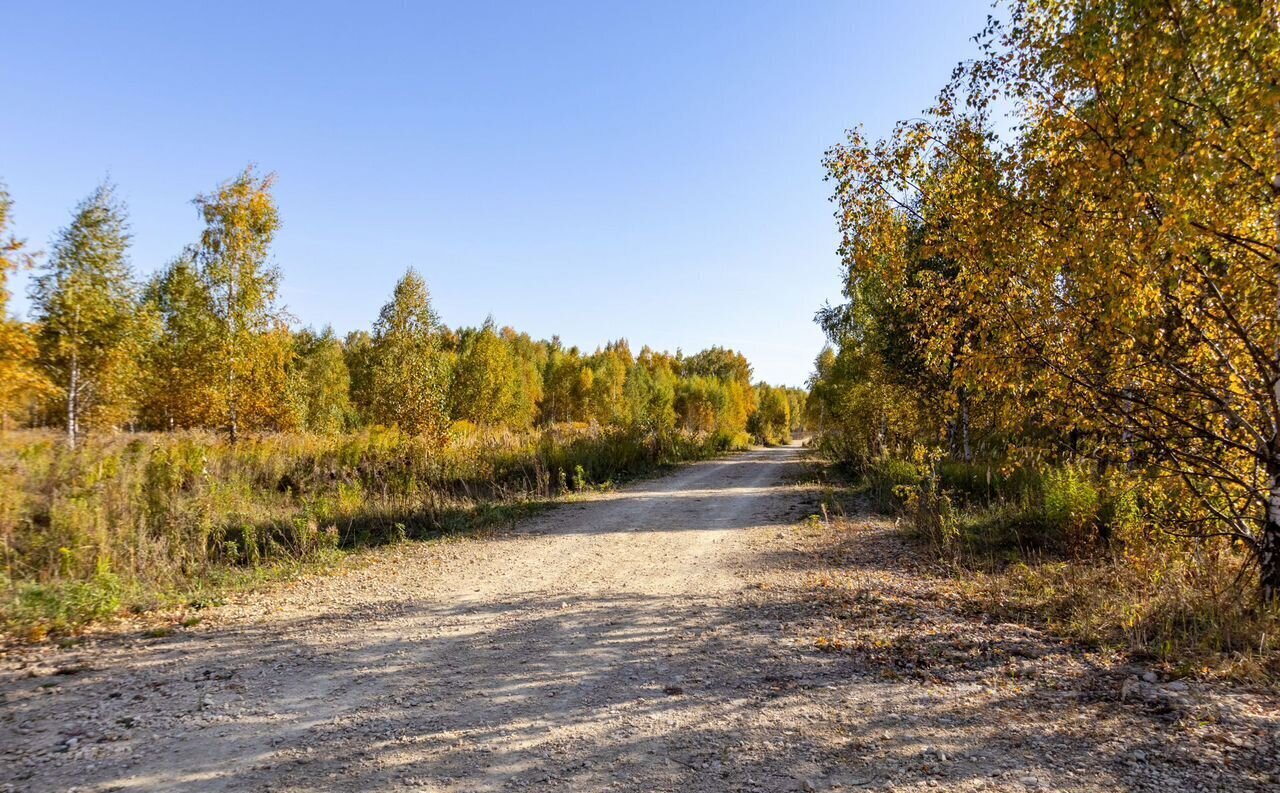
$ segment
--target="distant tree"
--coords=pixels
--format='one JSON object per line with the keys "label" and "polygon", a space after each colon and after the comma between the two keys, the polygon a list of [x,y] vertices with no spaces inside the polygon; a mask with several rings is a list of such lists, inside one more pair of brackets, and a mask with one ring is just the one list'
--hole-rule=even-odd
{"label": "distant tree", "polygon": [[[748,420],[756,409],[756,390],[750,383],[752,371],[750,364],[742,354],[726,348],[712,347],[681,360],[680,365],[682,375],[687,378],[701,377],[715,379],[720,385],[715,401],[716,407],[716,433],[728,438],[736,437],[747,430]],[[709,396],[710,392],[704,384],[701,388],[703,396]]]}
{"label": "distant tree", "polygon": [[624,397],[627,404],[626,412],[632,427],[646,434],[666,435],[675,427],[675,378],[669,362],[645,347],[636,362],[627,373],[624,388]]}
{"label": "distant tree", "polygon": [[588,417],[603,425],[621,425],[629,422],[625,386],[628,374],[635,363],[626,339],[608,344],[590,357],[589,364],[591,373],[587,409]]}
{"label": "distant tree", "polygon": [[351,380],[344,354],[343,346],[330,327],[325,327],[320,333],[305,328],[295,334],[293,344],[295,355],[289,372],[290,387],[297,416],[296,424],[308,431],[325,434],[335,434],[342,431],[348,425],[352,408],[350,397]]}
{"label": "distant tree", "polygon": [[208,287],[213,314],[217,320],[220,350],[218,387],[223,397],[225,427],[233,441],[243,425],[266,427],[280,426],[289,406],[279,397],[285,393],[286,372],[290,354],[283,340],[284,314],[276,305],[280,272],[268,262],[270,246],[279,225],[278,212],[271,191],[275,178],[272,173],[260,177],[250,165],[240,175],[194,200],[205,224],[196,253],[202,279]]}
{"label": "distant tree", "polygon": [[343,341],[343,353],[350,380],[350,398],[352,409],[349,421],[353,424],[365,424],[371,422],[372,390],[372,376],[374,364],[374,353],[373,338],[369,332],[362,330],[349,332]]}
{"label": "distant tree", "polygon": [[758,407],[749,419],[748,428],[762,442],[768,444],[790,442],[790,427],[791,423],[787,395],[783,389],[762,383],[757,386]]}
{"label": "distant tree", "polygon": [[188,253],[172,262],[148,282],[142,296],[147,314],[154,318],[153,331],[146,343],[143,355],[142,417],[144,425],[154,429],[168,429],[217,426],[225,414],[225,392],[220,386],[221,361],[220,324],[214,312],[208,285],[201,278],[192,256]]}
{"label": "distant tree", "polygon": [[714,377],[702,376],[692,376],[679,379],[675,385],[674,406],[679,426],[687,432],[707,433],[716,431],[719,417],[724,412],[727,399],[724,383]]}
{"label": "distant tree", "polygon": [[493,321],[489,318],[482,328],[471,333],[463,340],[451,381],[449,395],[450,413],[454,419],[469,421],[478,425],[511,424],[515,414],[518,383],[515,359],[507,344],[497,333]]}
{"label": "distant tree", "polygon": [[10,295],[7,285],[10,273],[31,266],[33,258],[25,252],[25,242],[7,234],[12,212],[12,200],[4,184],[0,182],[0,430],[7,426],[10,417],[35,397],[52,394],[52,386],[37,367],[38,348],[33,331],[29,326],[10,317],[8,307]]}
{"label": "distant tree", "polygon": [[688,376],[710,376],[726,381],[731,381],[747,384],[751,383],[752,370],[748,360],[740,353],[726,348],[711,347],[683,360],[683,373]]}
{"label": "distant tree", "polygon": [[507,422],[514,429],[525,429],[531,426],[537,417],[540,402],[544,399],[543,371],[548,357],[546,344],[533,341],[527,334],[520,334],[508,327],[502,330],[502,337],[512,352],[514,367],[514,381],[513,402]]}
{"label": "distant tree", "polygon": [[832,403],[839,399],[839,389],[830,379],[836,365],[836,352],[829,344],[824,346],[815,359],[814,368],[807,382],[809,388],[805,406],[807,424],[821,434],[826,432],[828,411]]}
{"label": "distant tree", "polygon": [[391,301],[383,307],[374,328],[369,389],[369,413],[374,422],[397,426],[407,432],[418,434],[443,442],[447,427],[447,396],[449,377],[446,357],[439,344],[439,320],[431,305],[427,283],[411,268],[397,284]]}
{"label": "distant tree", "polygon": [[807,429],[806,412],[807,392],[802,389],[788,387],[784,389],[787,398],[790,418],[790,431],[795,432]]}
{"label": "distant tree", "polygon": [[300,429],[299,415],[294,409],[294,403],[289,397],[290,373],[296,354],[293,332],[284,320],[280,319],[276,323],[253,338],[252,355],[242,358],[243,372],[240,382],[239,405],[240,424],[241,428],[262,431],[287,431]]}
{"label": "distant tree", "polygon": [[587,420],[594,375],[590,368],[583,360],[577,347],[562,349],[557,339],[552,339],[543,376],[543,399],[540,407],[541,419],[544,423],[583,421]]}
{"label": "distant tree", "polygon": [[38,326],[41,364],[57,387],[64,414],[68,441],[72,448],[86,431],[95,426],[118,426],[131,418],[138,374],[137,361],[141,339],[136,284],[126,257],[129,241],[126,211],[109,183],[103,183],[75,209],[70,224],[59,232],[50,258],[34,281],[31,295]]}

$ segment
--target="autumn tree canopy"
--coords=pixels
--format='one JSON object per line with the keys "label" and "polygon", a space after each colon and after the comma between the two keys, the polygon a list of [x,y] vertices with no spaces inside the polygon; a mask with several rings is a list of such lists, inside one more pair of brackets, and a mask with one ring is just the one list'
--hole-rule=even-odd
{"label": "autumn tree canopy", "polygon": [[982,57],[960,68],[927,118],[903,123],[887,139],[872,142],[855,131],[825,159],[839,208],[847,301],[819,315],[839,353],[821,362],[813,393],[831,420],[845,421],[851,446],[871,455],[896,437],[941,444],[957,457],[1013,447],[1080,456],[1145,474],[1152,484],[1145,501],[1173,531],[1205,537],[1226,536],[1252,550],[1264,599],[1280,595],[1280,141],[1280,32],[1275,5],[1242,0],[1214,4],[1125,0],[1097,3],[1019,0],[980,37]]}

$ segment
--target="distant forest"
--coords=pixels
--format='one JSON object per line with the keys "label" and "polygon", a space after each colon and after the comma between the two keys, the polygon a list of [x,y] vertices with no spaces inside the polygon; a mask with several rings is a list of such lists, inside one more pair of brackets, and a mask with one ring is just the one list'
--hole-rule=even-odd
{"label": "distant forest", "polygon": [[[243,432],[341,433],[375,424],[444,444],[452,433],[474,427],[519,430],[561,423],[596,424],[654,436],[677,431],[718,437],[724,446],[743,444],[749,434],[763,442],[783,442],[803,420],[805,391],[752,382],[752,367],[741,353],[716,347],[691,355],[632,349],[623,339],[590,353],[485,321],[480,327],[448,328],[433,309],[427,282],[411,268],[400,279],[372,327],[340,338],[329,329],[295,328],[279,300],[280,270],[272,264],[271,245],[281,221],[272,193],[274,176],[249,169],[192,202],[205,226],[198,239],[149,280],[138,280],[129,259],[130,231],[127,210],[110,183],[99,186],[74,211],[46,254],[34,255],[11,231],[13,201],[0,185],[0,415],[6,427],[59,427],[73,447],[85,434],[134,430],[210,429],[224,432],[233,440]],[[33,267],[30,323],[9,319],[5,281],[17,268]]]}

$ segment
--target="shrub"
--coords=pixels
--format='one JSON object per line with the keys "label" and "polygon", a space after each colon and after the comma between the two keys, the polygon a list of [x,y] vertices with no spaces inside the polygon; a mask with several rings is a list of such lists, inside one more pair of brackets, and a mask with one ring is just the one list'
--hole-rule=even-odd
{"label": "shrub", "polygon": [[1097,521],[1099,510],[1099,491],[1083,469],[1071,465],[1049,470],[1042,480],[1045,523],[1061,537],[1069,550],[1081,552],[1093,546],[1097,537]]}
{"label": "shrub", "polygon": [[868,494],[874,506],[881,511],[889,511],[903,506],[905,490],[918,486],[922,480],[922,474],[917,464],[902,458],[890,456],[880,456],[867,464],[864,476],[867,484]]}

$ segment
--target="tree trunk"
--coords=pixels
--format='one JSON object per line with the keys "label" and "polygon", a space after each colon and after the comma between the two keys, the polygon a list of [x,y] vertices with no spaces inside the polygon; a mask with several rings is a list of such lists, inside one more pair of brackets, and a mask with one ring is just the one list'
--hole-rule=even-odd
{"label": "tree trunk", "polygon": [[78,414],[79,374],[77,353],[73,351],[71,361],[67,399],[67,426],[68,444],[70,448],[74,449],[76,445],[78,432],[77,420]]}
{"label": "tree trunk", "polygon": [[229,436],[230,442],[234,444],[237,440],[238,436],[238,423],[235,405],[233,401],[230,411]]}
{"label": "tree trunk", "polygon": [[[1272,439],[1270,454],[1268,456],[1268,486],[1267,515],[1259,545],[1260,581],[1260,590],[1263,601],[1270,605],[1280,600],[1280,433]],[[1280,129],[1273,129],[1273,198],[1280,197]],[[1280,277],[1280,201],[1276,201],[1274,223],[1275,276]],[[1273,9],[1271,21],[1280,32],[1280,9]],[[1277,289],[1276,323],[1280,325],[1280,288]],[[1280,333],[1278,333],[1274,353],[1276,359],[1280,362]],[[1280,377],[1272,385],[1279,403],[1280,399]],[[1277,81],[1273,77],[1270,87],[1275,88]]]}
{"label": "tree trunk", "polygon": [[238,333],[236,307],[236,290],[239,272],[238,264],[233,258],[228,280],[227,301],[227,328],[229,345],[228,378],[229,438],[233,445],[238,439],[238,400],[236,390],[236,378]]}
{"label": "tree trunk", "polygon": [[1264,603],[1273,604],[1280,600],[1280,460],[1276,455],[1272,455],[1270,468],[1267,515],[1258,547],[1259,553],[1259,579],[1260,593]]}
{"label": "tree trunk", "polygon": [[229,427],[229,441],[234,444],[238,437],[238,421],[236,383],[236,338],[232,335],[229,351],[227,386],[227,392]]}

